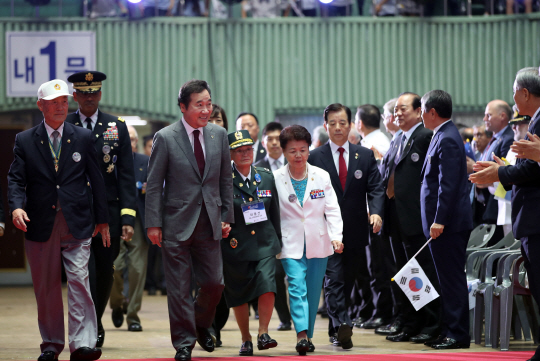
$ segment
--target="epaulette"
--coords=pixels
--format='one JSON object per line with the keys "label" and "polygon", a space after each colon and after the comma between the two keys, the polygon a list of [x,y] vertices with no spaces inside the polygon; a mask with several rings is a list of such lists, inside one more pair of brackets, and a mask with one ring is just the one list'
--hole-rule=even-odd
{"label": "epaulette", "polygon": [[122,117],[118,117],[118,121],[125,122],[125,121]]}

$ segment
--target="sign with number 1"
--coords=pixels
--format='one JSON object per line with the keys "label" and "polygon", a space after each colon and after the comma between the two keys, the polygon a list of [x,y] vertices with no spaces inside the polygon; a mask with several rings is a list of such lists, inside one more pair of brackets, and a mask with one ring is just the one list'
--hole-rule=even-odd
{"label": "sign with number 1", "polygon": [[40,84],[53,79],[61,79],[67,81],[67,77],[76,72],[96,69],[95,32],[6,32],[6,54],[7,96],[12,97],[35,97]]}

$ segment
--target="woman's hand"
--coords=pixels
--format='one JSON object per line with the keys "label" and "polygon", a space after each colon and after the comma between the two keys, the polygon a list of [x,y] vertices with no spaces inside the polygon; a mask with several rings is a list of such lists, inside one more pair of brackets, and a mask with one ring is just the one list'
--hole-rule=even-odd
{"label": "woman's hand", "polygon": [[344,244],[340,241],[334,240],[333,239],[332,244],[334,248],[334,251],[337,253],[342,253],[344,248]]}

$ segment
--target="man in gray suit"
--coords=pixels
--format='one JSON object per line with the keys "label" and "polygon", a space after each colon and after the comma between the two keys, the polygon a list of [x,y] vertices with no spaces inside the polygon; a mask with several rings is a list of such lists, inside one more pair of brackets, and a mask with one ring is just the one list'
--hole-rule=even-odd
{"label": "man in gray suit", "polygon": [[[229,148],[225,129],[208,122],[212,109],[210,89],[207,83],[201,80],[191,80],[184,84],[179,91],[178,103],[183,115],[180,121],[161,130],[155,135],[148,168],[146,207],[146,224],[148,236],[153,243],[163,248],[163,258],[168,290],[168,303],[172,343],[177,351],[175,360],[191,360],[191,351],[196,341],[208,352],[214,351],[214,343],[208,331],[223,290],[222,260],[219,239],[228,236],[234,217],[232,206],[233,190]],[[194,303],[190,294],[192,267],[199,289]]]}

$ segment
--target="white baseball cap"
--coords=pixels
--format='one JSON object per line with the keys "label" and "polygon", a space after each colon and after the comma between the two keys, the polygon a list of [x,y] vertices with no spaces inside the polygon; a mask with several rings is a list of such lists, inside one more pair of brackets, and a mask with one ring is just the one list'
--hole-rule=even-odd
{"label": "white baseball cap", "polygon": [[39,88],[37,93],[38,97],[38,100],[42,99],[47,100],[51,100],[56,98],[60,96],[73,96],[69,93],[69,89],[66,83],[63,80],[55,79],[42,84]]}

